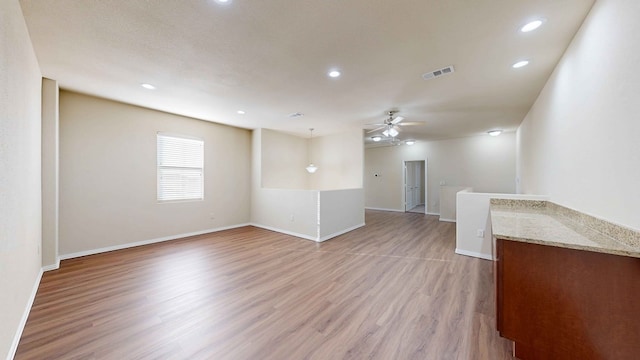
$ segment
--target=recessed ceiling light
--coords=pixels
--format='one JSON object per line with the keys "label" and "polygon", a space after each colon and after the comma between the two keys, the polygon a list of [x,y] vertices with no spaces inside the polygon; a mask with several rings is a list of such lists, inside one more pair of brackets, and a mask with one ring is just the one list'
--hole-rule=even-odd
{"label": "recessed ceiling light", "polygon": [[529,61],[527,60],[522,60],[517,62],[512,65],[513,68],[520,68],[528,65],[529,63]]}
{"label": "recessed ceiling light", "polygon": [[406,140],[405,143],[405,144],[410,145],[414,145],[416,141],[412,139],[408,139],[410,140]]}
{"label": "recessed ceiling light", "polygon": [[336,70],[333,70],[328,73],[328,75],[329,77],[336,78],[340,76],[341,75],[340,71]]}
{"label": "recessed ceiling light", "polygon": [[146,89],[153,90],[157,88],[153,85],[146,83],[142,83],[141,86]]}
{"label": "recessed ceiling light", "polygon": [[377,135],[375,137],[374,135],[371,139],[375,142],[378,142],[382,140],[382,136]]}
{"label": "recessed ceiling light", "polygon": [[215,2],[223,4],[229,3],[232,1],[230,0],[215,0]]}
{"label": "recessed ceiling light", "polygon": [[487,132],[490,136],[495,136],[493,137],[500,135],[502,132],[502,130],[498,129],[493,129],[495,130],[491,130]]}
{"label": "recessed ceiling light", "polygon": [[241,110],[239,110],[238,109],[237,114],[242,115],[246,114],[245,113],[245,111]]}
{"label": "recessed ceiling light", "polygon": [[520,31],[523,32],[529,32],[534,30],[538,28],[542,25],[544,21],[541,19],[537,19],[526,24],[520,28]]}

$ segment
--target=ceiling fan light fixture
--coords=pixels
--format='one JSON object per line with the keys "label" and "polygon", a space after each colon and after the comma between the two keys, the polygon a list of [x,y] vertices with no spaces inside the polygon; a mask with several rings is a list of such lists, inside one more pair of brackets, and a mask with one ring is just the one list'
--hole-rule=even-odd
{"label": "ceiling fan light fixture", "polygon": [[382,132],[382,136],[383,135],[387,137],[395,137],[399,135],[397,134],[401,134],[397,130],[391,127],[389,127],[389,128]]}

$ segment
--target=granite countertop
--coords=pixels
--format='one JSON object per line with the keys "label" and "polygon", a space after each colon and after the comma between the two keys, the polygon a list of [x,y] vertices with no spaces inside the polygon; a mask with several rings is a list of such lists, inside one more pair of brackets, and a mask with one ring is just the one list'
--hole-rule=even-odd
{"label": "granite countertop", "polygon": [[561,206],[547,201],[525,200],[491,199],[490,212],[493,236],[497,238],[559,247],[635,257],[640,258],[640,232],[619,226]]}

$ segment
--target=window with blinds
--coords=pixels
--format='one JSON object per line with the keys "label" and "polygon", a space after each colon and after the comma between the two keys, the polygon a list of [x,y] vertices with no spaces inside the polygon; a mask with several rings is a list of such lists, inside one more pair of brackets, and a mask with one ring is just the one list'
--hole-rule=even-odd
{"label": "window with blinds", "polygon": [[157,135],[157,201],[203,200],[203,186],[204,144],[203,140],[159,133]]}

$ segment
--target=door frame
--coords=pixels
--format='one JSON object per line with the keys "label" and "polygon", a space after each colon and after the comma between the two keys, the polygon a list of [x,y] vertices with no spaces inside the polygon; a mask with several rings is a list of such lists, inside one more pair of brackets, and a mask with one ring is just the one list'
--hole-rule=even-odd
{"label": "door frame", "polygon": [[427,214],[428,212],[428,162],[427,158],[419,159],[403,160],[401,164],[402,180],[401,184],[402,200],[402,205],[405,212],[407,212],[406,205],[407,207],[406,190],[406,181],[407,183],[406,174],[406,164],[409,162],[424,162],[424,183],[421,185],[424,186],[424,199],[423,199],[425,206],[424,213]]}

